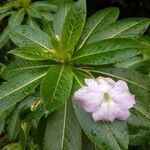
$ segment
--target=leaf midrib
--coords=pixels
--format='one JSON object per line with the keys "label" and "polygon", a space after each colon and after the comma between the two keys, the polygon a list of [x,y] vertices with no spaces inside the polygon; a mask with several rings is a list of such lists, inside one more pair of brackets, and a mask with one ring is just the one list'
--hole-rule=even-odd
{"label": "leaf midrib", "polygon": [[24,34],[19,33],[21,32],[15,32],[18,34],[28,39],[29,40],[30,40],[35,43],[39,45],[49,51],[50,51],[50,49],[44,45],[43,45],[37,41],[32,39],[33,38],[30,38]]}
{"label": "leaf midrib", "polygon": [[[68,46],[71,40],[71,36],[73,32],[75,23],[75,21],[74,22],[72,26],[71,27],[71,31],[70,29],[68,39],[66,45],[68,49]],[[77,15],[76,13],[76,16],[73,18],[76,18]],[[75,19],[73,19],[75,20],[77,19]],[[66,17],[67,17],[67,16],[66,15]]]}
{"label": "leaf midrib", "polygon": [[46,68],[52,66],[50,65],[43,65],[41,66],[35,66],[31,67],[33,66],[29,67],[31,66],[27,67],[22,67],[15,69],[8,70],[10,71],[8,72],[20,71],[31,69],[37,69],[38,67],[38,69],[42,68]]}
{"label": "leaf midrib", "polygon": [[78,49],[80,49],[84,44],[87,40],[91,34],[99,24],[112,10],[111,11],[103,16],[95,25],[91,30],[90,32],[89,30],[89,32],[86,37],[85,37],[83,41],[80,45]]}
{"label": "leaf midrib", "polygon": [[112,138],[113,140],[116,144],[118,148],[118,150],[122,150],[121,149],[118,143],[113,135],[111,131],[105,122],[103,120],[104,126],[105,124],[106,129]]}
{"label": "leaf midrib", "polygon": [[1,100],[6,97],[15,92],[23,88],[37,80],[43,77],[43,75],[44,77],[46,73],[44,73],[40,76],[39,76],[33,80],[30,81],[22,86],[21,86],[18,88],[17,88],[14,90],[1,97],[0,96],[0,100]]}
{"label": "leaf midrib", "polygon": [[145,119],[146,117],[149,121],[150,119],[150,117],[148,116],[135,106],[134,105],[134,109],[141,113],[144,117],[145,115]]}
{"label": "leaf midrib", "polygon": [[16,21],[18,17],[24,10],[24,8],[22,8],[17,14],[14,19],[13,22],[13,24],[15,20]]}
{"label": "leaf midrib", "polygon": [[131,25],[126,28],[125,28],[114,34],[110,37],[108,38],[114,38],[114,37],[119,35],[120,34],[124,32],[130,28],[131,28],[137,25],[138,24],[139,24],[143,21],[140,21],[136,23]]}
{"label": "leaf midrib", "polygon": [[[121,49],[113,49],[105,51],[100,51],[93,53],[89,53],[85,55],[82,55],[72,58],[71,61],[74,60],[85,57],[91,56],[92,54],[92,56],[97,54],[101,54],[109,52],[120,51],[118,50],[122,51],[120,50],[127,50],[132,48],[121,48],[123,49],[119,48]],[[136,49],[137,51],[137,48],[134,48],[134,51]]]}
{"label": "leaf midrib", "polygon": [[60,71],[57,82],[56,81],[56,85],[54,89],[53,94],[51,98],[51,105],[52,103],[52,102],[54,99],[55,94],[60,80],[64,67],[64,65],[63,65]]}
{"label": "leaf midrib", "polygon": [[64,112],[63,125],[62,135],[61,146],[61,150],[63,150],[64,143],[65,131],[66,127],[66,123],[67,109],[67,101],[65,104]]}

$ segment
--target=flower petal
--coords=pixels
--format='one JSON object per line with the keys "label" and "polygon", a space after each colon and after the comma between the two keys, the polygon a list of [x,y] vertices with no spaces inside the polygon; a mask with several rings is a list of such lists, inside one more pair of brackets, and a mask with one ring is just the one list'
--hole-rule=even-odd
{"label": "flower petal", "polygon": [[97,81],[102,92],[107,92],[113,88],[115,82],[112,82],[114,81],[109,79],[111,78],[106,78],[106,79],[102,77],[98,77],[97,79],[96,77],[96,81]]}
{"label": "flower petal", "polygon": [[93,113],[92,114],[93,119],[96,121],[104,120],[105,121],[111,121],[111,122],[115,119],[117,114],[119,110],[119,109],[112,100],[111,102],[107,103],[109,102],[105,103],[107,102],[102,103],[102,105]]}
{"label": "flower petal", "polygon": [[96,108],[100,106],[103,98],[103,95],[100,93],[89,92],[86,88],[87,87],[83,88],[82,88],[75,92],[74,95],[74,99],[78,101],[80,103],[81,107],[83,107],[87,112],[91,112],[95,111]]}
{"label": "flower petal", "polygon": [[120,93],[117,92],[119,91],[113,90],[109,93],[111,98],[116,104],[117,104],[120,109],[127,109],[132,108],[135,103],[135,98],[134,100],[135,96],[128,92]]}
{"label": "flower petal", "polygon": [[129,110],[120,110],[117,115],[117,119],[120,120],[127,120],[130,115],[130,114]]}
{"label": "flower petal", "polygon": [[128,86],[129,85],[125,84],[127,83],[121,80],[118,80],[115,85],[114,87],[116,91],[117,89],[118,93],[121,93],[129,91]]}

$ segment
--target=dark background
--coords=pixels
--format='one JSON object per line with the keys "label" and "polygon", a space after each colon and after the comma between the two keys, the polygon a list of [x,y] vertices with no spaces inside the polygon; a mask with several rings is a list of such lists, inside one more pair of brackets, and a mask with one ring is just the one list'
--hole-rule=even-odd
{"label": "dark background", "polygon": [[150,0],[87,0],[87,6],[88,16],[103,8],[114,6],[119,8],[120,10],[120,18],[133,17],[150,17]]}

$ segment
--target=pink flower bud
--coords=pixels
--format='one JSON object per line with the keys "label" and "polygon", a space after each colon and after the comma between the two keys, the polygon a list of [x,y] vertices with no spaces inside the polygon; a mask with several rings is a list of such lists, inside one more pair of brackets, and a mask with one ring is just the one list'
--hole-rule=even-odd
{"label": "pink flower bud", "polygon": [[122,120],[126,120],[130,115],[129,109],[132,108],[135,103],[134,95],[131,94],[126,83],[124,81],[120,80],[116,82],[110,78],[99,77],[95,79],[85,79],[85,82],[86,86],[84,86],[78,90],[74,93],[74,99],[78,101],[81,107],[86,111],[92,114],[93,119],[96,121],[104,120],[105,121],[114,121],[114,119]]}

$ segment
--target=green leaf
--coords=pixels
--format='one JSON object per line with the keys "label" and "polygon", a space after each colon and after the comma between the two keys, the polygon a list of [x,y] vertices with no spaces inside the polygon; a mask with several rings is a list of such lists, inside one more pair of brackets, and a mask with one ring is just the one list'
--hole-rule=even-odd
{"label": "green leaf", "polygon": [[135,134],[130,135],[130,145],[134,145],[135,146],[140,145],[144,145],[145,146],[150,140],[150,133],[147,129],[147,131],[145,130],[141,130]]}
{"label": "green leaf", "polygon": [[132,38],[137,37],[143,34],[147,29],[150,23],[150,21],[149,19],[141,18],[133,18],[129,19],[126,19],[115,22],[115,23],[108,26],[101,31],[96,33],[92,36],[91,37],[88,41],[88,43],[92,43],[98,41],[111,38],[130,38],[128,37]]}
{"label": "green leaf", "polygon": [[74,1],[72,0],[50,0],[50,3],[56,5],[60,7],[63,7],[65,5],[74,3]]}
{"label": "green leaf", "polygon": [[17,137],[20,131],[21,126],[19,113],[20,111],[16,108],[12,113],[10,117],[9,118],[7,129],[8,133],[9,140],[12,141],[10,140],[15,140]]}
{"label": "green leaf", "polygon": [[[150,107],[146,109],[144,106],[139,106],[142,105],[143,105],[143,103],[139,103],[135,105],[133,109],[130,110],[131,114],[131,115],[127,121],[128,123],[135,127],[146,129],[148,129],[149,131],[150,125],[150,111],[147,109],[150,109]],[[137,98],[136,100],[138,100]]]}
{"label": "green leaf", "polygon": [[[94,142],[99,149],[106,149],[110,150],[110,149],[114,150],[118,150],[127,149],[128,147],[129,140],[128,137],[128,131],[127,127],[126,122],[122,121],[115,121],[111,123],[109,122],[102,121],[96,122],[92,119],[91,114],[90,114],[83,110],[75,100],[73,100],[75,111],[76,114],[80,124],[85,133],[92,142]],[[83,84],[83,83],[85,76],[79,73],[75,73],[75,77],[76,81],[74,84],[74,86],[75,90],[80,89]]]}
{"label": "green leaf", "polygon": [[34,28],[36,28],[40,30],[40,28],[36,21],[32,18],[30,17],[28,17],[27,22],[27,24],[33,27]]}
{"label": "green leaf", "polygon": [[111,8],[107,8],[99,11],[90,17],[88,19],[86,22],[85,26],[80,39],[78,43],[77,47],[80,48],[84,45],[86,44],[86,42],[90,37],[91,36],[96,32],[98,32],[102,31],[104,27],[106,27],[111,24],[115,22],[118,17],[119,13],[119,10],[117,8],[113,8],[113,7]]}
{"label": "green leaf", "polygon": [[0,120],[0,135],[3,131],[5,126],[5,120],[7,116],[7,112],[2,112],[4,113],[0,113],[0,117],[1,115]]}
{"label": "green leaf", "polygon": [[4,6],[0,6],[0,14],[7,12],[9,10],[14,6],[15,2],[10,2],[6,3]]}
{"label": "green leaf", "polygon": [[48,2],[42,1],[38,1],[40,2],[34,2],[32,5],[32,7],[34,7],[40,10],[52,12],[56,12],[58,7],[55,5]]}
{"label": "green leaf", "polygon": [[4,79],[8,80],[12,80],[14,78],[19,74],[24,74],[24,72],[27,72],[31,70],[34,71],[34,70],[36,71],[38,69],[43,69],[47,70],[51,67],[51,63],[46,61],[34,61],[36,62],[31,61],[27,61],[23,59],[18,59],[12,62],[2,71],[1,75]]}
{"label": "green leaf", "polygon": [[49,22],[53,21],[53,14],[48,12],[42,12],[42,17]]}
{"label": "green leaf", "polygon": [[11,80],[4,83],[0,86],[0,112],[2,112],[10,108],[18,102],[20,101],[33,91],[40,83],[41,82],[41,78],[44,77],[47,71],[48,70],[42,69],[39,69],[35,70],[31,70],[22,74],[17,76]]}
{"label": "green leaf", "polygon": [[85,0],[80,0],[74,4],[67,13],[67,14],[64,21],[62,28],[61,36],[60,40],[61,38],[61,49],[64,50],[69,51],[73,51],[75,45],[80,37],[81,34],[84,26],[86,15],[86,4]]}
{"label": "green leaf", "polygon": [[70,5],[67,5],[66,3],[66,5],[60,8],[54,16],[53,20],[54,28],[54,33],[58,36],[59,36],[60,39],[61,34],[64,21],[68,11],[70,9]]}
{"label": "green leaf", "polygon": [[6,27],[0,35],[0,49],[7,43],[9,39],[9,35],[10,29],[7,25]]}
{"label": "green leaf", "polygon": [[26,144],[26,137],[24,132],[22,128],[21,129],[19,133],[19,143],[21,150],[25,150]]}
{"label": "green leaf", "polygon": [[131,39],[107,39],[109,40],[104,40],[99,42],[93,43],[90,44],[82,47],[79,51],[75,53],[74,58],[71,60],[77,64],[81,64],[98,65],[109,64],[121,61],[134,56],[138,54],[139,50],[140,47],[141,49],[141,45],[138,41]]}
{"label": "green leaf", "polygon": [[8,25],[11,27],[19,26],[22,22],[24,18],[25,11],[23,8],[18,11],[13,12],[9,19]]}
{"label": "green leaf", "polygon": [[150,59],[150,35],[144,35],[146,36],[142,36],[139,40],[143,43],[143,50],[142,48],[143,51],[144,59]]}
{"label": "green leaf", "polygon": [[41,95],[43,96],[43,100],[46,107],[49,112],[50,110],[50,112],[55,110],[62,106],[67,100],[70,95],[72,86],[72,83],[73,77],[71,68],[68,66],[64,66],[64,65],[62,66],[55,66],[51,67],[46,75],[43,80],[41,84]]}
{"label": "green leaf", "polygon": [[142,128],[150,128],[150,107],[149,103],[150,91],[150,78],[146,76],[145,76],[140,73],[136,71],[120,68],[100,68],[102,69],[92,70],[91,71],[92,73],[96,73],[96,75],[102,75],[116,79],[125,81],[128,85],[131,92],[131,93],[135,95],[136,105],[135,103],[134,108],[131,109],[131,115],[128,120],[127,120],[129,124]]}
{"label": "green leaf", "polygon": [[50,37],[47,34],[40,30],[36,28],[32,27],[28,25],[21,25],[23,26],[19,26],[15,27],[11,30],[10,37],[13,42],[17,45],[20,46],[24,46],[34,44],[36,44],[48,50],[49,51],[51,47],[50,41]]}
{"label": "green leaf", "polygon": [[74,113],[71,101],[67,102],[69,103],[66,102],[64,106],[60,109],[50,115],[47,122],[45,134],[44,141],[44,149],[57,150],[81,150],[82,145],[81,134],[81,129],[79,124]]}
{"label": "green leaf", "polygon": [[52,53],[49,51],[48,51],[42,47],[41,47],[37,45],[32,45],[28,46],[17,48],[13,50],[10,51],[9,53],[10,53],[25,59],[34,61],[39,60],[45,60],[52,59]]}
{"label": "green leaf", "polygon": [[144,61],[142,57],[140,56],[135,56],[137,57],[133,57],[117,63],[113,66],[120,68],[118,67],[122,68],[135,69],[136,69],[143,64]]}
{"label": "green leaf", "polygon": [[84,131],[82,134],[82,150],[97,150],[94,143],[92,143],[88,137],[84,134]]}
{"label": "green leaf", "polygon": [[30,4],[26,9],[26,10],[28,14],[28,16],[30,16],[32,18],[41,18],[41,13],[36,7],[32,7]]}
{"label": "green leaf", "polygon": [[14,11],[10,11],[3,14],[0,14],[0,21],[4,19],[6,17],[12,14],[13,12]]}

